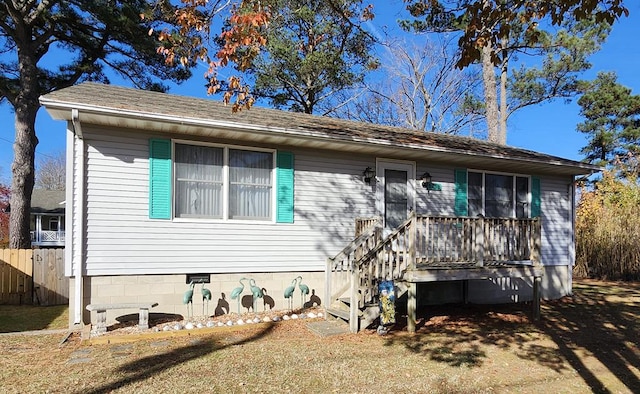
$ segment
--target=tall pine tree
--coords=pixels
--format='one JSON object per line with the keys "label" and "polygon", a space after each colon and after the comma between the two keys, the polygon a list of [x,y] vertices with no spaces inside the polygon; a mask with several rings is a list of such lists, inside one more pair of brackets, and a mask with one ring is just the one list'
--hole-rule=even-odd
{"label": "tall pine tree", "polygon": [[34,184],[34,163],[35,149],[38,142],[35,127],[36,115],[39,108],[38,96],[87,80],[109,82],[106,70],[110,70],[129,80],[138,88],[161,90],[165,89],[162,81],[171,80],[180,81],[189,77],[189,72],[184,67],[172,67],[165,65],[164,58],[157,54],[158,41],[150,32],[173,21],[172,7],[168,1],[152,2],[140,0],[123,1],[45,0],[39,1],[3,1],[0,5],[0,46],[2,53],[0,60],[0,102],[7,100],[15,111],[15,138],[12,171],[10,233],[10,248],[30,248],[29,223],[31,196]]}
{"label": "tall pine tree", "polygon": [[360,27],[358,18],[366,8],[362,6],[362,0],[266,0],[263,5],[268,4],[272,12],[270,21],[264,28],[263,33],[266,43],[258,55],[251,59],[249,66],[243,70],[254,77],[253,92],[256,96],[269,99],[274,107],[287,109],[298,112],[326,114],[332,110],[334,94],[360,83],[368,69],[376,67],[376,63],[371,55],[374,39]]}
{"label": "tall pine tree", "polygon": [[[560,97],[572,97],[578,93],[578,74],[590,68],[587,57],[599,49],[601,44],[608,34],[609,26],[605,18],[601,21],[594,17],[569,18],[557,20],[561,28],[542,30],[538,24],[530,19],[530,11],[522,2],[514,1],[503,2],[499,7],[490,0],[467,0],[453,4],[445,0],[426,4],[422,1],[410,1],[409,10],[416,19],[402,22],[404,29],[440,32],[458,31],[463,34],[458,43],[462,48],[458,66],[465,67],[478,62],[482,69],[484,100],[484,114],[486,118],[488,139],[493,142],[507,144],[507,121],[514,112],[524,107]],[[528,66],[513,70],[513,62],[531,56],[542,60],[540,66],[532,67]]]}
{"label": "tall pine tree", "polygon": [[594,81],[584,86],[584,95],[577,101],[581,108],[580,114],[586,119],[576,127],[579,131],[588,135],[588,145],[581,149],[581,153],[585,155],[585,160],[591,163],[620,169],[624,170],[625,166],[635,167],[640,153],[639,147],[640,139],[640,96],[632,94],[630,89],[618,83],[616,73],[608,72],[601,72]]}

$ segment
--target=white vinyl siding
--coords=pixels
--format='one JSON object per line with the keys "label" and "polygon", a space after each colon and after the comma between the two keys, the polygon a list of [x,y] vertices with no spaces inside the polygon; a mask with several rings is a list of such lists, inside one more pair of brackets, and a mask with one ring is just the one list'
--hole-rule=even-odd
{"label": "white vinyl siding", "polygon": [[[272,222],[203,220],[194,221],[149,219],[149,153],[148,140],[158,135],[97,128],[84,124],[85,159],[85,180],[75,178],[74,207],[78,206],[78,192],[81,182],[86,184],[84,219],[85,240],[83,253],[87,275],[161,274],[311,271],[324,271],[326,257],[333,256],[348,244],[353,236],[355,218],[379,215],[375,207],[376,184],[366,185],[361,175],[365,167],[375,167],[376,157],[323,151],[285,148],[295,154],[295,222],[284,225]],[[570,264],[571,230],[571,203],[566,189],[572,178],[550,178],[541,176],[543,225],[542,263],[551,265]],[[429,170],[433,182],[442,185],[442,191],[429,191],[419,186],[416,190],[416,210],[418,214],[453,215],[455,192],[453,176],[455,167],[437,166],[417,161],[417,175]],[[73,233],[74,246],[81,242],[80,234]],[[279,149],[279,146],[264,146],[257,149]],[[78,161],[74,165],[77,169],[84,164]],[[74,255],[74,262],[80,261],[80,255]],[[76,151],[76,161],[83,157]],[[76,141],[75,148],[83,146]]]}
{"label": "white vinyl siding", "polygon": [[194,221],[161,221],[148,219],[148,139],[155,136],[136,133],[133,139],[129,133],[85,127],[84,136],[87,145],[86,232],[86,270],[88,275],[104,275],[206,272],[218,272],[323,271],[327,256],[334,255],[348,243],[353,235],[355,216],[373,216],[374,197],[370,187],[362,182],[360,175],[363,168],[374,163],[366,158],[339,158],[310,151],[295,152],[295,223],[282,225],[271,222],[202,220]]}
{"label": "white vinyl siding", "polygon": [[572,191],[571,187],[572,181],[571,177],[564,178],[542,178],[541,183],[542,238],[541,255],[542,260],[545,265],[567,265],[571,266],[573,263],[573,232],[571,199]]}

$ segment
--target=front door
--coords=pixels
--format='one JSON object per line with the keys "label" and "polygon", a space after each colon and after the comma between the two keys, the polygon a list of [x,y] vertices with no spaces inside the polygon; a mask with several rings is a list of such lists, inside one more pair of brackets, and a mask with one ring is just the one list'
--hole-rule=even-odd
{"label": "front door", "polygon": [[377,164],[377,177],[380,182],[377,190],[378,210],[383,218],[385,229],[390,230],[396,228],[405,221],[414,209],[414,183],[415,165],[410,162],[400,162],[379,160]]}

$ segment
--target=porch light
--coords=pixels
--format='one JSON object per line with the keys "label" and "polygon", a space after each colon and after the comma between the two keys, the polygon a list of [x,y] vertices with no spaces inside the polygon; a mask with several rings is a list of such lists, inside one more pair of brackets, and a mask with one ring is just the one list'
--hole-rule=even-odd
{"label": "porch light", "polygon": [[375,172],[371,167],[367,167],[363,172],[364,183],[371,184],[371,180],[375,177]]}
{"label": "porch light", "polygon": [[430,174],[431,173],[426,172],[424,173],[423,173],[420,179],[421,179],[421,183],[423,187],[428,189],[428,191],[432,183],[432,178]]}

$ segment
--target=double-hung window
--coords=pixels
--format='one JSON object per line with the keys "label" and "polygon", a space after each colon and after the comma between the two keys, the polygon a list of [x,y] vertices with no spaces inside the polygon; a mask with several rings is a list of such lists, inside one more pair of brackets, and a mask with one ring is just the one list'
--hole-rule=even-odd
{"label": "double-hung window", "polygon": [[483,215],[486,217],[505,217],[525,218],[530,217],[530,186],[529,177],[510,175],[487,173],[468,171],[468,216],[474,216]]}
{"label": "double-hung window", "polygon": [[271,220],[273,208],[273,186],[274,152],[218,146],[194,145],[175,143],[174,148],[174,217],[179,218],[202,218],[248,220]]}

